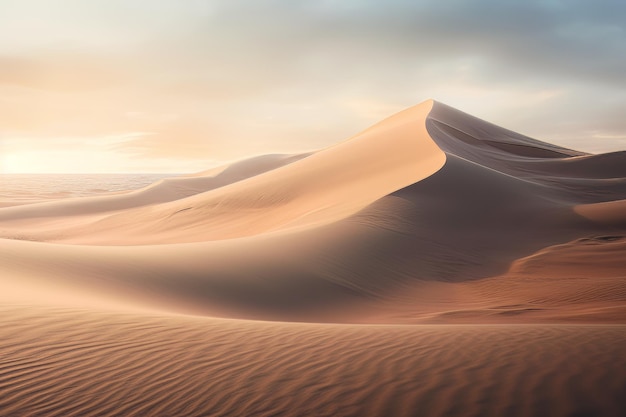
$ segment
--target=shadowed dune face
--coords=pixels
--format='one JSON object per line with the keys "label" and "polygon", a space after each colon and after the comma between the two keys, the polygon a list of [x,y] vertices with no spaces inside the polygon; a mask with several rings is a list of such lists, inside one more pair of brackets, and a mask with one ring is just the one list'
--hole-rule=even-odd
{"label": "shadowed dune face", "polygon": [[[432,100],[393,116],[338,145],[307,155],[260,157],[195,175],[169,179],[135,192],[0,208],[0,241],[0,268],[4,278],[0,282],[7,298],[26,302],[45,299],[45,291],[61,286],[69,305],[91,302],[215,316],[290,321],[371,322],[490,321],[555,321],[582,318],[626,322],[622,310],[612,308],[617,301],[626,301],[617,275],[596,284],[604,288],[596,294],[609,294],[611,288],[619,288],[615,296],[590,297],[588,313],[571,311],[558,299],[558,285],[549,286],[554,296],[540,296],[546,287],[540,275],[533,281],[523,279],[510,266],[554,246],[597,236],[626,236],[623,205],[626,198],[626,153],[590,155],[534,140],[488,123]],[[624,253],[597,246],[580,253],[588,261],[585,268],[560,270],[561,285],[578,288],[572,280],[595,279],[594,257],[599,253],[614,270],[626,270]],[[510,294],[484,286],[515,279],[520,292]],[[559,251],[551,251],[551,264],[568,261]],[[533,305],[543,297],[547,300],[540,308]],[[46,242],[19,242],[14,239]]]}

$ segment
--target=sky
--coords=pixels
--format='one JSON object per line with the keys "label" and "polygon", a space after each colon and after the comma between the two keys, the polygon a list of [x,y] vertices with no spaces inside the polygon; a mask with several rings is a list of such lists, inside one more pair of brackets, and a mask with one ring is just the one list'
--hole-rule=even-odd
{"label": "sky", "polygon": [[431,98],[497,124],[541,140],[593,153],[626,150],[626,3],[622,0],[539,0],[519,1],[495,0],[280,0],[0,0],[0,173],[194,172],[253,155],[316,150],[346,139],[391,114]]}

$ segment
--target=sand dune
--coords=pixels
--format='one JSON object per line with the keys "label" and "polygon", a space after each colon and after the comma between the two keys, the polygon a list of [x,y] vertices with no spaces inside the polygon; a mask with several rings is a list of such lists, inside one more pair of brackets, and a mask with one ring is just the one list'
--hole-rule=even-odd
{"label": "sand dune", "polygon": [[481,120],[437,102],[428,101],[392,116],[336,146],[308,154],[260,156],[201,173],[166,179],[140,190],[26,203],[3,200],[0,210],[0,302],[3,319],[0,329],[0,415],[397,415],[624,416],[626,343],[626,151],[594,156],[535,140]]}
{"label": "sand dune", "polygon": [[[468,289],[477,280],[505,275],[513,263],[551,246],[596,236],[626,236],[622,206],[626,191],[626,153],[588,155],[531,139],[480,120],[445,105],[430,100],[391,117],[340,144],[309,155],[259,157],[204,173],[164,181],[136,192],[64,200],[0,209],[0,234],[7,239],[1,241],[0,264],[5,276],[21,276],[26,290],[12,279],[3,280],[6,297],[42,299],[31,288],[59,287],[116,303],[125,300],[134,307],[226,317],[297,321],[366,322],[395,321],[388,308],[404,322],[428,321],[436,314],[456,321],[456,312],[477,305],[526,305],[510,296],[484,300]],[[546,305],[546,318],[536,310],[519,308],[514,320],[569,320],[570,313],[558,318],[562,307]],[[592,275],[596,247],[586,253]],[[610,321],[625,322],[624,314],[618,311]],[[617,257],[617,269],[626,264]],[[512,316],[502,315],[499,320],[512,320]],[[592,300],[602,308],[602,298]]]}

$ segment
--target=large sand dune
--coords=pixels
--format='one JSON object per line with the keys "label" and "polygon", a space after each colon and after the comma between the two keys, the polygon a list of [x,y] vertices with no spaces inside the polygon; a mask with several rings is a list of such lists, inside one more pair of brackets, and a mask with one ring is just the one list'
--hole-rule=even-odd
{"label": "large sand dune", "polygon": [[[0,262],[8,297],[42,298],[32,288],[59,287],[116,303],[126,300],[133,306],[215,316],[292,321],[370,322],[389,319],[388,306],[405,310],[404,320],[421,321],[478,305],[516,305],[515,319],[547,320],[568,319],[570,306],[532,305],[508,295],[505,300],[479,297],[473,288],[482,279],[506,274],[513,263],[548,247],[603,236],[616,236],[584,248],[586,263],[575,270],[593,280],[596,252],[613,256],[602,263],[622,272],[626,267],[626,260],[619,241],[626,233],[626,153],[588,155],[534,140],[469,116],[443,104],[429,101],[404,111],[335,146],[308,155],[259,157],[196,175],[167,179],[139,191],[84,198],[67,199],[0,209]],[[623,296],[625,283],[617,271],[615,281],[593,285],[609,285]],[[545,293],[546,288],[535,280],[524,290]],[[589,301],[598,307],[616,300],[597,298]],[[612,321],[625,322],[623,312],[617,311]],[[431,290],[441,293],[434,301]]]}
{"label": "large sand dune", "polygon": [[3,306],[0,350],[0,410],[9,415],[506,415],[624,415],[626,324],[626,152],[592,155],[541,142],[491,124],[437,102],[428,101],[397,114],[335,146],[308,154],[261,156],[197,174],[167,179],[141,190],[13,205],[5,200],[0,211],[0,302]]}

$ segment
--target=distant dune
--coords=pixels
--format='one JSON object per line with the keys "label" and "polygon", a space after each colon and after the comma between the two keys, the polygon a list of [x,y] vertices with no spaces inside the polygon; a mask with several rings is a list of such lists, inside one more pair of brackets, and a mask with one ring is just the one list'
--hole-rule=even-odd
{"label": "distant dune", "polygon": [[3,320],[0,329],[0,415],[44,415],[234,415],[615,416],[626,415],[626,303],[626,152],[592,155],[541,142],[494,125],[432,100],[401,112],[332,147],[308,154],[260,156],[197,174],[165,179],[139,190],[27,203],[4,201],[0,211],[0,301]]}

